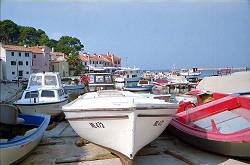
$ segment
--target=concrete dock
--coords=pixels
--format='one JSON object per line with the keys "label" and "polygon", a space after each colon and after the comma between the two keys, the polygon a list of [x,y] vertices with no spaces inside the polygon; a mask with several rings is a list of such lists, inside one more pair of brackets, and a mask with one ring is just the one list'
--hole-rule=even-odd
{"label": "concrete dock", "polygon": [[[112,165],[131,164],[131,162],[125,162],[116,155],[110,151],[99,146],[91,143],[85,140],[80,138],[73,130],[67,121],[64,121],[57,124],[53,129],[46,131],[42,140],[38,147],[21,163],[21,165],[39,164],[37,165],[51,164],[90,165]],[[231,158],[218,155],[202,151],[191,146],[181,141],[175,137],[165,132],[161,136],[139,151],[133,163],[137,165],[161,165],[165,164],[174,165],[188,165],[186,164],[195,165],[207,164],[212,165],[243,165],[250,164],[250,161],[242,160],[238,160]]]}

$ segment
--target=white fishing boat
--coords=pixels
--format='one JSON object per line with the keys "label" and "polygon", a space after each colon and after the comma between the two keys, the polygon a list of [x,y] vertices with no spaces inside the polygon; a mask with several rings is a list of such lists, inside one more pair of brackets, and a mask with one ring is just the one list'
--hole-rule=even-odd
{"label": "white fishing boat", "polygon": [[27,88],[23,93],[21,99],[20,99],[13,103],[19,108],[22,113],[27,114],[31,114],[42,113],[47,114],[52,116],[56,116],[62,112],[62,106],[66,104],[68,101],[68,96],[64,91],[59,74],[50,72],[46,72],[44,73],[39,73],[31,74],[28,84]]}
{"label": "white fishing boat", "polygon": [[166,77],[166,78],[170,85],[171,84],[188,84],[189,83],[185,77],[183,76],[171,75],[171,74]]}
{"label": "white fishing boat", "polygon": [[137,83],[142,77],[142,71],[138,68],[122,68],[121,70],[117,70],[114,75],[115,79],[114,77],[115,86],[117,89],[121,89],[128,84],[134,83],[137,84]]}
{"label": "white fishing boat", "polygon": [[152,97],[147,97],[127,91],[121,91],[112,90],[108,91],[101,91],[88,93],[62,107],[67,119],[72,127],[79,136],[92,142],[119,152],[130,159],[133,159],[136,153],[143,147],[152,141],[160,135],[171,121],[178,107],[178,104],[167,102],[163,100],[155,99]]}
{"label": "white fishing boat", "polygon": [[18,163],[27,157],[29,153],[31,153],[39,143],[49,123],[50,119],[49,115],[35,115],[17,114],[18,109],[14,106],[4,104],[0,104],[0,125],[1,123],[0,132],[0,165],[16,164]]}
{"label": "white fishing boat", "polygon": [[183,69],[180,71],[180,75],[183,76],[198,76],[202,73],[198,71],[198,68],[193,68],[191,69]]}
{"label": "white fishing boat", "polygon": [[[87,74],[89,81],[88,83],[89,91],[93,92],[99,90],[110,90],[115,88],[113,81],[112,74],[110,73],[89,73]],[[84,82],[81,79],[82,83]]]}

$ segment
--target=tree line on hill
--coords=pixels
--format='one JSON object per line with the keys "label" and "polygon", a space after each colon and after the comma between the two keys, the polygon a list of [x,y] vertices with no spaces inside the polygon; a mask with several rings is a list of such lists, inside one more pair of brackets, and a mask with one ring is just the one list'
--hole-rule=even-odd
{"label": "tree line on hill", "polygon": [[54,49],[55,51],[64,53],[68,56],[67,60],[70,66],[70,69],[75,71],[75,75],[81,74],[82,66],[80,63],[79,56],[78,58],[79,51],[83,50],[84,46],[79,39],[74,37],[68,36],[62,36],[59,40],[51,39],[50,39],[46,33],[46,32],[41,29],[37,29],[33,27],[16,25],[17,24],[10,20],[2,20],[4,21],[0,21],[0,40],[3,44],[18,45],[22,46],[24,45],[31,46],[40,45],[44,45]]}

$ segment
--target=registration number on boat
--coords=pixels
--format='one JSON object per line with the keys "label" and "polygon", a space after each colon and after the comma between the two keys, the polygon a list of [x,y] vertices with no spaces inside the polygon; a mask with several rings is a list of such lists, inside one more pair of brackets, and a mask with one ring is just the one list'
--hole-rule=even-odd
{"label": "registration number on boat", "polygon": [[105,128],[103,123],[101,122],[91,122],[89,123],[92,128]]}
{"label": "registration number on boat", "polygon": [[153,125],[154,126],[161,126],[164,122],[164,120],[159,120],[161,121],[155,121]]}

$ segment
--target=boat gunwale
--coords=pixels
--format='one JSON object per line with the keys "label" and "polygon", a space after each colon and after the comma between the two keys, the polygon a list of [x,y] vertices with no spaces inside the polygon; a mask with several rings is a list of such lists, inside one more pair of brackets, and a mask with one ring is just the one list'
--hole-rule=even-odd
{"label": "boat gunwale", "polygon": [[129,119],[129,116],[128,115],[124,115],[116,116],[112,115],[114,116],[95,116],[81,117],[67,117],[64,119],[68,120],[72,120],[70,121],[75,120],[83,120],[87,119],[85,120],[94,119]]}
{"label": "boat gunwale", "polygon": [[150,110],[148,109],[157,110],[162,110],[166,109],[164,110],[171,109],[176,109],[179,107],[177,106],[175,107],[171,106],[169,107],[141,107],[133,108],[135,107],[127,108],[99,108],[93,109],[95,108],[91,109],[63,109],[63,112],[90,112],[95,111],[93,112],[98,111],[127,111],[142,110]]}
{"label": "boat gunwale", "polygon": [[[245,151],[249,151],[245,149],[247,148],[245,144],[249,145],[248,144],[250,143],[245,143],[241,141],[231,141],[227,140],[226,142],[224,139],[224,141],[216,139],[200,137],[189,133],[178,128],[174,125],[173,126],[172,121],[167,129],[176,136],[180,139],[190,144],[203,150],[222,155],[232,156],[236,157],[240,157],[245,159],[249,159],[249,153],[246,157],[246,155]],[[244,153],[243,156],[242,156],[238,154],[242,154],[242,153],[235,154],[235,153],[228,151],[227,152],[227,153],[212,149],[209,147],[204,147],[204,144],[201,145],[201,140],[206,143],[220,144],[224,145],[223,149],[230,148],[231,148],[231,145],[239,145],[241,149],[243,147],[245,147],[241,150]],[[190,139],[193,140],[195,140],[196,142],[191,142]],[[198,143],[197,143],[197,139],[198,139]]]}
{"label": "boat gunwale", "polygon": [[[113,116],[106,115],[108,116],[95,116],[79,117],[67,117],[64,119],[69,120],[83,120],[87,119],[85,120],[92,119],[129,119],[129,116],[127,115],[116,115],[118,116],[112,115]],[[153,114],[138,114],[137,117],[171,117],[171,118],[175,117],[175,115],[169,114],[155,114],[157,115]]]}
{"label": "boat gunwale", "polygon": [[24,104],[26,103],[19,103],[15,102],[12,104],[19,106],[29,106],[44,105],[55,104],[64,102],[69,100],[70,99],[66,98],[63,100],[54,102],[50,102],[38,103],[30,103]]}
{"label": "boat gunwale", "polygon": [[179,130],[183,132],[192,136],[198,137],[204,139],[215,140],[225,142],[232,142],[236,143],[249,142],[250,140],[250,128],[246,128],[232,133],[224,134],[210,130],[204,130],[198,127],[195,127],[191,125],[187,125],[186,123],[182,123],[182,122],[175,119],[173,119],[170,123],[170,125]]}
{"label": "boat gunwale", "polygon": [[38,136],[39,138],[41,134],[43,134],[46,129],[48,125],[50,120],[50,116],[48,115],[41,114],[37,115],[32,115],[22,114],[20,115],[19,116],[19,117],[26,116],[40,117],[44,119],[43,120],[42,122],[37,128],[34,132],[29,135],[25,136],[23,136],[23,138],[17,140],[5,142],[4,143],[0,143],[0,149],[8,148],[11,147],[15,147],[19,145],[24,145],[30,143],[32,141],[36,140]]}

